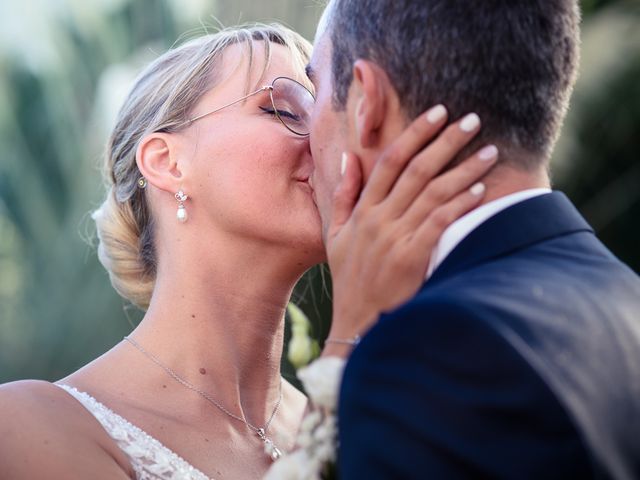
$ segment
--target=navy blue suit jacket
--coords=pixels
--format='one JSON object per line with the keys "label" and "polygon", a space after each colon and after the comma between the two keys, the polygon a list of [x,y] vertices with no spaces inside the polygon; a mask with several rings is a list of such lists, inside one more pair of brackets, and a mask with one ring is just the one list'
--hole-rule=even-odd
{"label": "navy blue suit jacket", "polygon": [[397,310],[382,316],[353,352],[346,367],[339,400],[340,451],[339,470],[343,479],[457,479],[461,478],[532,479],[580,479],[585,478],[640,479],[640,278],[611,254],[565,196],[556,192],[518,203],[484,222],[457,246],[412,300]]}

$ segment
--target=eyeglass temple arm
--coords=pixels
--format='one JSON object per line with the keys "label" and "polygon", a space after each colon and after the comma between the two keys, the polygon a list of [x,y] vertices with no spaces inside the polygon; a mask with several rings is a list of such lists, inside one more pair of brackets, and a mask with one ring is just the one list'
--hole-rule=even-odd
{"label": "eyeglass temple arm", "polygon": [[187,120],[180,125],[181,126],[187,125],[192,123],[204,117],[217,112],[226,108],[234,105],[245,100],[250,97],[259,93],[266,90],[273,90],[273,85],[265,85],[259,89],[244,96],[234,101],[223,106],[208,112],[204,113],[193,118]]}

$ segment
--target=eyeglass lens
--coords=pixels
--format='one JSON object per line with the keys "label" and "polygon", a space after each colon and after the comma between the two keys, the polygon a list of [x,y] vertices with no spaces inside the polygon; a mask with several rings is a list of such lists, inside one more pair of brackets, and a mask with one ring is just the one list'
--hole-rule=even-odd
{"label": "eyeglass lens", "polygon": [[275,109],[279,118],[289,130],[299,135],[308,135],[310,115],[315,102],[314,98],[310,91],[301,84],[289,78],[281,77],[274,80],[271,95]]}

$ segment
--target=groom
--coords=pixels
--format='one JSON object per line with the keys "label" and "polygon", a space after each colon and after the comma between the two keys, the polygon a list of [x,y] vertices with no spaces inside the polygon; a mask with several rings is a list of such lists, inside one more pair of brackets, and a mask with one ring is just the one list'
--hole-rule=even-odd
{"label": "groom", "polygon": [[425,478],[433,479],[482,478],[537,479],[640,478],[640,279],[600,243],[589,226],[563,194],[549,190],[548,162],[568,104],[578,62],[579,14],[576,0],[555,0],[546,2],[439,0],[333,0],[323,14],[309,71],[318,93],[311,140],[316,166],[313,181],[324,224],[330,221],[331,194],[340,181],[340,153],[348,149],[360,155],[365,182],[373,167],[372,162],[418,113],[441,101],[453,119],[472,111],[482,120],[482,131],[468,151],[490,142],[500,148],[500,161],[487,178],[484,204],[447,228],[434,251],[423,253],[429,259],[426,282],[406,304],[381,316],[364,335],[347,362],[339,402],[340,449],[339,466],[342,479]]}

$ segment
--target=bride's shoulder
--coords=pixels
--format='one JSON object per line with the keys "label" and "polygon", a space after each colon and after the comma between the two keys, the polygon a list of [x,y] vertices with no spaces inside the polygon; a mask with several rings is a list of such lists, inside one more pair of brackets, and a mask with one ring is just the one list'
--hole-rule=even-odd
{"label": "bride's shoulder", "polygon": [[23,400],[37,401],[45,397],[56,396],[60,388],[49,382],[41,380],[20,380],[12,382],[0,384],[0,401],[5,402],[9,402],[17,400]]}
{"label": "bride's shoulder", "polygon": [[36,380],[23,380],[0,385],[0,463],[3,467],[3,474],[10,472],[8,478],[130,478],[117,455],[108,445],[109,439],[91,415],[70,395],[52,383]]}
{"label": "bride's shoulder", "polygon": [[75,428],[81,423],[81,410],[77,401],[59,387],[49,382],[40,380],[21,380],[0,385],[0,414],[3,418],[3,426],[9,422],[26,427],[37,429],[45,429],[54,427],[58,431],[64,431]]}
{"label": "bride's shoulder", "polygon": [[[3,418],[2,425],[7,425],[7,422],[20,423],[30,418],[51,417],[52,421],[58,418],[60,409],[69,409],[69,401],[65,398],[66,394],[60,388],[49,382],[38,380],[21,380],[0,385],[0,414]],[[43,423],[42,427],[47,426]]]}

